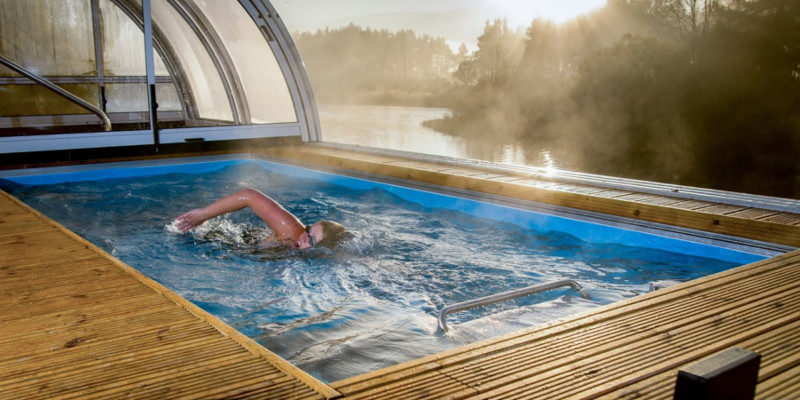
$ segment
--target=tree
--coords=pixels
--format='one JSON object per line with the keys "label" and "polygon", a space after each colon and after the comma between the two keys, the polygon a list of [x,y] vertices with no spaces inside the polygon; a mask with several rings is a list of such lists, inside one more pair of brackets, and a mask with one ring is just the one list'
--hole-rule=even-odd
{"label": "tree", "polygon": [[455,56],[443,38],[426,35],[417,36],[411,29],[394,32],[364,28],[351,24],[343,28],[319,30],[315,32],[295,33],[296,42],[305,62],[317,98],[323,101],[423,105],[438,100],[430,94],[447,87],[451,79],[451,72],[456,66]]}
{"label": "tree", "polygon": [[462,82],[473,84],[483,81],[498,84],[505,82],[512,71],[517,66],[522,53],[522,35],[509,29],[505,19],[496,19],[485,23],[484,32],[478,39],[478,47],[473,56],[459,65],[457,75]]}

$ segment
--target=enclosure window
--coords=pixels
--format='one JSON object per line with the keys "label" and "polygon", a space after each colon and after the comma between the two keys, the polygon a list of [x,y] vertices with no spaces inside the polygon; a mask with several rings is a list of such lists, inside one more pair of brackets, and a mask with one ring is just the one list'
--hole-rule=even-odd
{"label": "enclosure window", "polygon": [[252,123],[296,122],[297,119],[291,97],[282,72],[264,37],[245,10],[234,0],[196,0],[196,3],[210,22],[225,45],[229,56],[238,74],[238,78],[243,89]]}
{"label": "enclosure window", "polygon": [[[1,116],[12,117],[46,115],[63,115],[88,113],[85,109],[71,102],[41,86],[24,84],[26,85],[7,85],[0,88],[0,104]],[[69,84],[60,84],[62,88],[91,103],[97,105],[98,92],[97,85]]]}
{"label": "enclosure window", "polygon": [[165,0],[152,0],[152,13],[154,24],[160,28],[180,62],[188,82],[184,95],[191,96],[197,108],[197,114],[198,118],[233,122],[233,115],[224,84],[219,75],[214,63],[207,50],[192,29],[178,12]]}
{"label": "enclosure window", "polygon": [[[108,128],[103,122],[107,113],[113,131],[132,131],[124,145],[183,142],[185,135],[206,140],[223,140],[278,136],[317,137],[307,134],[309,117],[304,111],[315,107],[300,106],[308,103],[309,91],[297,89],[305,75],[298,78],[290,41],[281,38],[287,34],[278,19],[253,16],[267,14],[268,2],[255,1],[244,5],[236,0],[150,0],[148,9],[152,22],[155,95],[158,129],[150,132],[150,105],[145,49],[143,0],[0,0],[0,55],[30,73],[70,92],[101,109],[95,113],[74,104],[47,89],[47,82],[38,83],[13,71],[18,67],[4,61],[0,66],[0,143],[28,141],[22,147],[43,148],[32,139],[21,138],[30,135],[100,132]],[[251,124],[266,125],[241,130],[203,129],[201,134],[177,132],[175,128],[220,127]],[[61,142],[78,149],[94,136],[80,135]]]}
{"label": "enclosure window", "polygon": [[[145,61],[143,46],[144,35],[141,28],[118,7],[112,4],[110,0],[100,0],[101,30],[104,74],[108,76],[146,76]],[[159,76],[169,76],[169,72],[160,56],[155,53],[155,74]]]}
{"label": "enclosure window", "polygon": [[[92,27],[92,16],[89,0],[2,0],[0,4],[0,54],[40,75],[49,76],[78,76],[93,75],[95,71],[94,41]],[[4,67],[0,67],[0,76],[18,76],[17,74]]]}

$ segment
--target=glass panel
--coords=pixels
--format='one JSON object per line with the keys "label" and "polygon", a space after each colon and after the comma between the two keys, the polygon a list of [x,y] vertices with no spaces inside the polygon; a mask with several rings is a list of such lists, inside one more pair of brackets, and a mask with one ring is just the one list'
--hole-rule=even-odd
{"label": "glass panel", "polygon": [[211,58],[203,45],[179,13],[165,0],[153,0],[151,4],[154,23],[165,35],[180,62],[188,82],[189,86],[183,94],[186,99],[191,99],[196,107],[197,115],[201,118],[226,121],[233,121],[232,112],[224,86]]}
{"label": "glass panel", "polygon": [[[1,88],[2,96],[0,96],[0,117],[34,116],[45,115],[86,114],[90,112],[42,86],[34,84],[24,84],[20,85],[6,85]],[[98,106],[98,85],[61,84],[59,86],[92,104]]]}
{"label": "glass panel", "polygon": [[[97,1],[100,24],[96,26],[92,13],[95,3],[90,0],[0,0],[0,52],[11,57],[36,74],[47,77],[62,88],[109,112],[137,111],[129,115],[111,117],[113,130],[126,130],[134,126],[138,129],[149,129],[149,121],[146,108],[146,87],[142,85],[117,85],[104,83],[109,75],[124,75],[143,82],[145,78],[143,34],[134,21],[108,0]],[[19,77],[0,87],[1,98],[0,103],[0,136],[51,133],[85,132],[103,130],[99,120],[87,110],[63,98],[46,88]],[[104,57],[96,59],[95,38],[101,38],[98,47],[105,48]],[[0,75],[13,76],[6,68],[0,67]],[[109,64],[103,65],[106,58]]]}
{"label": "glass panel", "polygon": [[158,105],[158,111],[182,111],[182,105],[177,91],[175,85],[168,83],[156,83],[156,94]]}
{"label": "glass panel", "polygon": [[[111,113],[120,112],[142,112],[148,110],[147,104],[148,100],[146,92],[147,88],[146,83],[140,84],[111,84],[106,86],[107,112]],[[180,100],[173,84],[169,83],[156,85],[156,94],[158,105],[158,111],[178,111],[182,110]]]}
{"label": "glass panel", "polygon": [[143,83],[117,84],[105,84],[106,113],[133,113],[125,116],[110,116],[117,125],[116,129],[126,130],[131,129],[149,129],[148,101],[146,79],[146,73],[143,30],[138,26],[137,21],[142,21],[141,10],[141,2],[136,2],[128,11],[136,14],[133,19],[114,3],[109,0],[101,0],[98,2],[102,50],[103,74],[110,77],[119,76],[138,78]]}
{"label": "glass panel", "polygon": [[[91,9],[89,0],[1,0],[0,5],[0,54],[38,75],[45,76],[70,76],[93,75],[96,69],[95,62]],[[17,74],[4,67],[0,67],[0,76],[17,76]]]}
{"label": "glass panel", "polygon": [[[143,30],[121,10],[109,0],[100,0],[100,5],[104,74],[108,76],[146,76],[145,58],[143,48]],[[155,59],[155,75],[160,76],[169,76],[168,70],[160,56],[156,52]]]}
{"label": "glass panel", "polygon": [[106,85],[106,107],[108,113],[125,112],[142,112],[148,110],[147,104],[148,100],[147,95],[147,85],[143,83],[141,84],[112,84]]}
{"label": "glass panel", "polygon": [[236,0],[196,0],[196,3],[201,9],[224,43],[241,81],[249,107],[252,123],[296,122],[297,118],[289,90],[278,63],[258,28],[245,10]]}

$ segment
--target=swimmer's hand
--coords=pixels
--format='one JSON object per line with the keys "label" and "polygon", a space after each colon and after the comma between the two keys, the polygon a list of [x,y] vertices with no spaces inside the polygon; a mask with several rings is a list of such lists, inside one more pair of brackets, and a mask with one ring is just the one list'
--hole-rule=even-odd
{"label": "swimmer's hand", "polygon": [[176,218],[175,224],[180,231],[184,233],[200,225],[208,219],[204,214],[203,209],[194,209]]}

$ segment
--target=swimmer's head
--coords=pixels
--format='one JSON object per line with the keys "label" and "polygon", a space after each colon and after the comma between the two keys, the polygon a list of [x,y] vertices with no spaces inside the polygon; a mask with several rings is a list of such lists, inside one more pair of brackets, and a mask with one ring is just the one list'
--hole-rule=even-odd
{"label": "swimmer's head", "polygon": [[322,220],[310,225],[306,227],[306,232],[302,234],[297,243],[297,247],[302,249],[318,245],[323,245],[328,246],[334,244],[338,237],[342,236],[346,232],[346,228],[340,224],[332,221]]}

